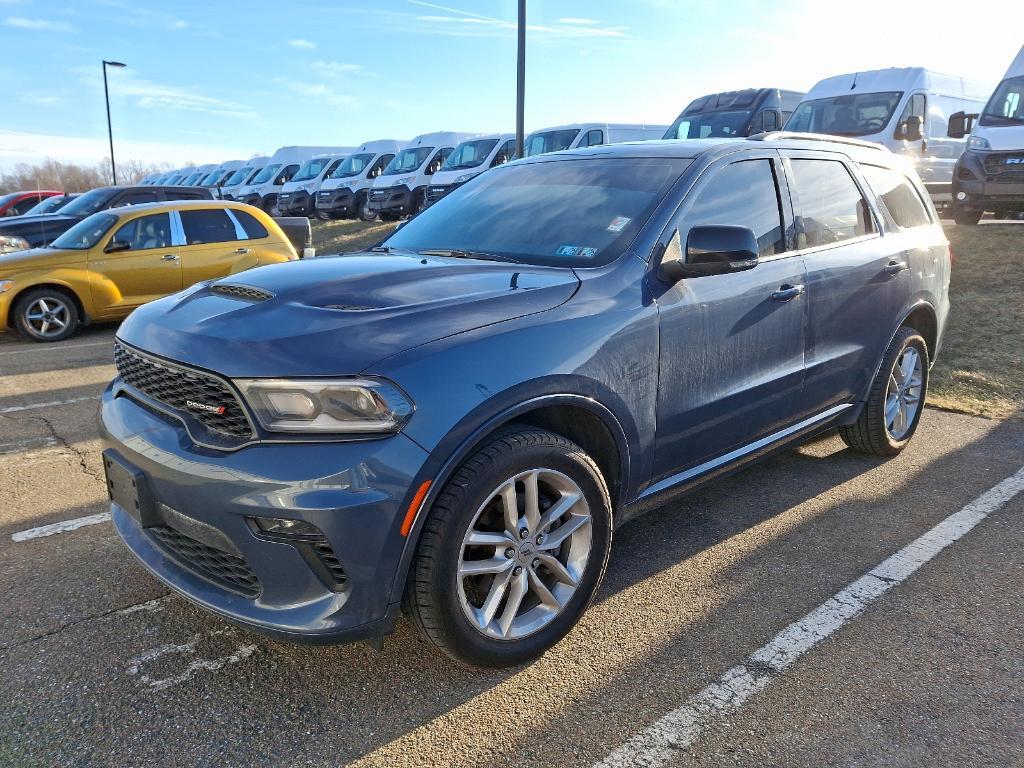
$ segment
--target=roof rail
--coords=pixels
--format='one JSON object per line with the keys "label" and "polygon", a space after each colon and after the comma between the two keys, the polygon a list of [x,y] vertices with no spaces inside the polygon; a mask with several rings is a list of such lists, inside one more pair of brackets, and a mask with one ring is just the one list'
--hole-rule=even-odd
{"label": "roof rail", "polygon": [[760,133],[747,137],[751,140],[761,141],[788,140],[795,140],[825,142],[843,144],[884,151],[890,151],[884,145],[853,138],[825,134],[788,131],[773,131]]}

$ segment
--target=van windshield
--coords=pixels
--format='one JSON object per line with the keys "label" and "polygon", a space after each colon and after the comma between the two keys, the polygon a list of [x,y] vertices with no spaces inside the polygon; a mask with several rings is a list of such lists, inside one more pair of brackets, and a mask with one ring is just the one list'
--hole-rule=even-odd
{"label": "van windshield", "polygon": [[871,93],[849,94],[801,102],[786,124],[784,130],[788,131],[820,133],[852,137],[873,134],[882,131],[889,122],[902,97],[902,92],[877,92]]}
{"label": "van windshield", "polygon": [[215,171],[208,174],[201,180],[200,185],[206,187],[211,187],[215,185],[218,179],[222,172],[220,171]]}
{"label": "van windshield", "polygon": [[497,138],[463,142],[448,156],[441,168],[442,171],[459,170],[477,167],[485,161],[498,142]]}
{"label": "van windshield", "polygon": [[362,153],[349,156],[329,177],[333,179],[348,178],[360,174],[372,161],[376,155],[373,153]]}
{"label": "van windshield", "polygon": [[664,135],[663,139],[699,139],[711,137],[734,137],[746,135],[749,122],[752,112],[748,110],[725,110],[717,112],[695,113],[688,115],[680,115]]}
{"label": "van windshield", "polygon": [[527,157],[568,149],[572,144],[581,129],[569,129],[544,132],[532,134],[526,139],[524,150],[526,158]]}
{"label": "van windshield", "polygon": [[433,151],[434,147],[410,147],[399,152],[390,162],[383,171],[381,175],[385,176],[414,171],[420,167],[427,158]]}
{"label": "van windshield", "polygon": [[1013,125],[1024,123],[1024,76],[1020,76],[1006,79],[999,84],[987,104],[979,119],[979,123],[986,126]]}
{"label": "van windshield", "polygon": [[86,250],[96,245],[118,220],[118,216],[108,213],[96,213],[79,222],[58,237],[47,247],[55,249]]}
{"label": "van windshield", "polygon": [[293,182],[300,182],[315,179],[334,158],[329,157],[323,158],[314,158],[307,161],[303,164],[291,180]]}
{"label": "van windshield", "polygon": [[224,186],[233,186],[242,183],[248,174],[249,174],[253,171],[252,167],[247,166],[233,172],[225,182]]}
{"label": "van windshield", "polygon": [[621,255],[691,160],[670,158],[586,158],[499,166],[445,196],[411,220],[383,243],[388,247],[422,253],[441,251],[441,255],[478,257],[491,260],[566,267],[592,267],[607,263]]}
{"label": "van windshield", "polygon": [[281,168],[281,164],[273,164],[265,167],[259,173],[251,182],[253,184],[261,184],[270,181]]}

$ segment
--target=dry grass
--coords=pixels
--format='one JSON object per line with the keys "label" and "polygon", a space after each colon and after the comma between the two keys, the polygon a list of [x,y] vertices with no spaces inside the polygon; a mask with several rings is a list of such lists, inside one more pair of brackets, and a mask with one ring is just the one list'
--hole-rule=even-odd
{"label": "dry grass", "polygon": [[[1024,225],[988,225],[969,227],[947,223],[946,229],[955,257],[950,291],[952,306],[942,353],[932,373],[928,403],[943,408],[993,418],[1024,417]],[[354,251],[376,244],[394,229],[394,223],[365,223],[357,221],[315,221],[313,225],[314,246],[321,255]]]}
{"label": "dry grass", "polygon": [[942,352],[932,373],[929,403],[940,407],[993,418],[1024,417],[1024,225],[959,226],[948,223],[945,228],[954,256],[950,291],[951,311]]}

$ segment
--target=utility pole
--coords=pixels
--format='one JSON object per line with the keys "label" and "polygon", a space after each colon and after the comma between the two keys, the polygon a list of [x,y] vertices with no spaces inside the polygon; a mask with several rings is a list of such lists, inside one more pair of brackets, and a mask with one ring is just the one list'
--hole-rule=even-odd
{"label": "utility pole", "polygon": [[117,185],[116,168],[114,156],[114,150],[112,134],[112,128],[108,85],[107,78],[107,67],[123,68],[127,65],[121,62],[102,60],[105,101],[108,126],[108,133],[110,152],[110,157],[113,185]]}
{"label": "utility pole", "polygon": [[526,0],[518,0],[518,39],[517,62],[517,101],[516,124],[516,148],[517,156],[521,158],[524,154],[524,116],[525,86],[525,58],[526,36]]}

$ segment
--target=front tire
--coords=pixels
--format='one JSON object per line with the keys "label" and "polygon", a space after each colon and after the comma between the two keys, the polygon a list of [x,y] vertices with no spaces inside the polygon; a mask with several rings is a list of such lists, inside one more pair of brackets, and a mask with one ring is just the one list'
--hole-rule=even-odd
{"label": "front tire", "polygon": [[961,225],[977,225],[980,221],[984,214],[983,210],[968,208],[955,204],[953,206],[953,217],[956,224]]}
{"label": "front tire", "polygon": [[859,417],[855,424],[840,426],[839,432],[846,444],[855,450],[873,455],[890,457],[901,453],[915,433],[922,413],[927,391],[929,362],[927,346],[922,336],[913,328],[903,327],[896,335],[886,352]]}
{"label": "front tire", "polygon": [[28,291],[18,299],[14,307],[14,320],[17,330],[25,337],[33,341],[43,343],[60,341],[69,337],[76,332],[80,324],[80,318],[76,302],[66,293],[57,289],[42,288]]}
{"label": "front tire", "polygon": [[363,195],[357,199],[356,206],[358,219],[364,222],[369,222],[374,221],[378,218],[378,214],[369,208],[367,195]]}
{"label": "front tire", "polygon": [[406,606],[417,626],[433,645],[456,660],[476,667],[508,667],[538,658],[570,631],[591,601],[603,577],[611,547],[612,525],[611,502],[607,486],[595,462],[578,446],[560,435],[524,426],[504,432],[477,450],[455,473],[432,507],[414,557],[406,592]]}

